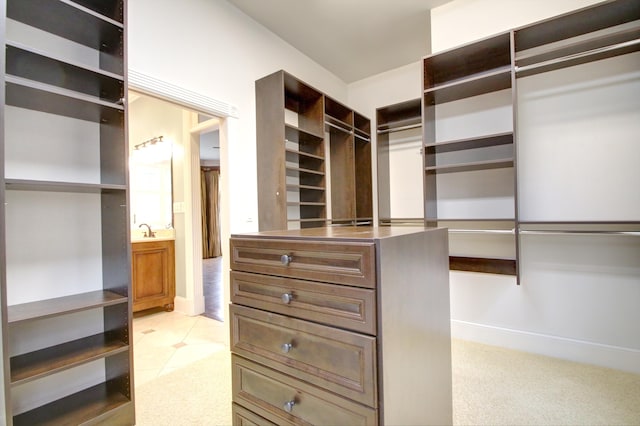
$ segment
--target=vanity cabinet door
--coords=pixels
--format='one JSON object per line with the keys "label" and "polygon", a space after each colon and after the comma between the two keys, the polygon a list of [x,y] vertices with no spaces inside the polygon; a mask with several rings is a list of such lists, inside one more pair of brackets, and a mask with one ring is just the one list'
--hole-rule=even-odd
{"label": "vanity cabinet door", "polygon": [[175,293],[175,254],[173,239],[163,241],[137,242],[132,244],[133,303],[133,312],[156,307],[163,307],[169,311],[173,310]]}

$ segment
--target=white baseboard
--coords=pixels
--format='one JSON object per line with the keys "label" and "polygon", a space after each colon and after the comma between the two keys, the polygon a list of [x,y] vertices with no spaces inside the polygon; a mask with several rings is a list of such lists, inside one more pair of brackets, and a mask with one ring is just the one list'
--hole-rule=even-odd
{"label": "white baseboard", "polygon": [[189,316],[195,316],[204,313],[204,296],[201,297],[200,300],[194,302],[194,300],[179,296],[174,297],[174,310]]}
{"label": "white baseboard", "polygon": [[456,320],[451,320],[451,332],[453,338],[465,340],[559,358],[577,362],[590,364],[640,374],[640,350],[602,344],[560,337],[498,327]]}

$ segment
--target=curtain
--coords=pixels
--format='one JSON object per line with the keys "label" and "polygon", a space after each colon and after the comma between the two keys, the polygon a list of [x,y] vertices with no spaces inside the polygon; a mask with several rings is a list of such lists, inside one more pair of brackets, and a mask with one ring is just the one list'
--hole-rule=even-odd
{"label": "curtain", "polygon": [[219,219],[219,170],[214,170],[206,168],[201,168],[201,190],[202,228],[203,258],[209,258],[221,256],[221,243]]}

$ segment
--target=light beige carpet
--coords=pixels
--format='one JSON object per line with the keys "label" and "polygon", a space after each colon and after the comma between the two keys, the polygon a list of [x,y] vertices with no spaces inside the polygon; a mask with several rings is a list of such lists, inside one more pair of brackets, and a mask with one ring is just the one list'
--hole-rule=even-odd
{"label": "light beige carpet", "polygon": [[231,379],[230,354],[228,350],[223,350],[183,368],[156,378],[136,388],[135,393],[136,424],[140,426],[202,426],[231,425]]}
{"label": "light beige carpet", "polygon": [[[640,376],[609,369],[580,364],[476,343],[454,340],[452,345],[454,425],[640,425]],[[182,369],[159,377],[136,388],[136,410],[137,424],[144,426],[185,426],[189,425],[210,426],[231,424],[230,357],[228,351],[223,351]]]}

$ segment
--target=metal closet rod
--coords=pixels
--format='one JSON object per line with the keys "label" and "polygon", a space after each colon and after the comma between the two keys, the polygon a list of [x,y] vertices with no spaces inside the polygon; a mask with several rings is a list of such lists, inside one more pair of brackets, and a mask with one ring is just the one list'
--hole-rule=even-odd
{"label": "metal closet rod", "polygon": [[353,132],[353,130],[340,126],[337,125],[327,121],[325,121],[325,124],[329,126],[340,130],[345,132],[346,133],[352,134]]}
{"label": "metal closet rod", "polygon": [[503,234],[508,234],[512,235],[515,234],[515,229],[451,229],[450,227],[449,232],[454,233],[472,233]]}
{"label": "metal closet rod", "polygon": [[137,150],[144,147],[154,145],[157,143],[163,142],[163,136],[161,135],[162,136],[157,136],[143,142],[134,146],[134,149]]}
{"label": "metal closet rod", "polygon": [[401,126],[389,129],[377,130],[377,134],[383,134],[390,133],[407,130],[418,128],[420,128],[423,126],[420,124],[413,124],[415,125],[411,125]]}
{"label": "metal closet rod", "polygon": [[561,234],[580,235],[619,235],[636,236],[640,236],[640,231],[612,231],[596,230],[592,231],[584,230],[575,231],[569,230],[520,230],[519,232],[520,234],[539,235],[557,235]]}
{"label": "metal closet rod", "polygon": [[640,39],[639,39],[629,41],[590,50],[562,57],[528,65],[515,67],[515,72],[517,73],[535,69],[541,67],[569,61],[598,54],[616,50],[632,46],[640,43]]}

